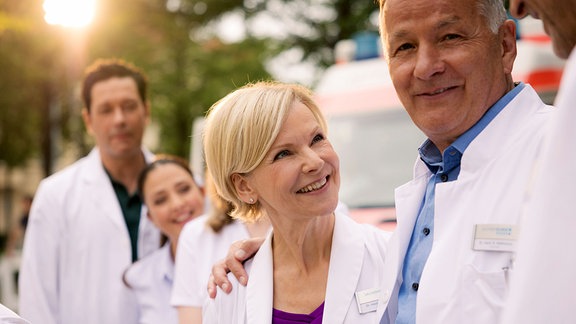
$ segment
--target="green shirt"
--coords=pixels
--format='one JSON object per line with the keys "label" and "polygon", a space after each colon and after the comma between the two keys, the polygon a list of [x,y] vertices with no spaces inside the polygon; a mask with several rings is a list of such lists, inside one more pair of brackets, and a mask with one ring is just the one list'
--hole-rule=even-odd
{"label": "green shirt", "polygon": [[142,205],[141,197],[137,193],[130,195],[124,185],[114,180],[106,169],[106,171],[110,179],[119,203],[122,211],[123,215],[129,234],[131,243],[132,255],[132,262],[136,261],[138,258],[137,244],[139,224]]}

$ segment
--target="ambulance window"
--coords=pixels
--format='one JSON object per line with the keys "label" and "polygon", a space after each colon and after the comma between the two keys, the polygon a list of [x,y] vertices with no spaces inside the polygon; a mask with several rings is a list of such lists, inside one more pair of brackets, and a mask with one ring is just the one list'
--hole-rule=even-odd
{"label": "ambulance window", "polygon": [[389,111],[384,111],[341,115],[328,118],[329,128],[329,138],[340,158],[341,183],[340,188],[340,199],[351,208],[378,207],[389,207],[394,206],[394,188],[410,180],[412,176],[413,166],[418,154],[417,149],[425,139],[424,135],[416,128],[402,107]]}

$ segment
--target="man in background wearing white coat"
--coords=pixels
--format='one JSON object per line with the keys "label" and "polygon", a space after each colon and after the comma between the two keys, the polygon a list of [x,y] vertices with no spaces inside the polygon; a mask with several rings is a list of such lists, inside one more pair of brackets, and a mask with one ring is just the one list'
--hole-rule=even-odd
{"label": "man in background wearing white coat", "polygon": [[132,324],[137,322],[137,311],[136,300],[131,291],[122,283],[123,272],[132,262],[157,248],[159,244],[159,233],[146,217],[136,190],[138,175],[153,155],[141,146],[145,128],[149,120],[150,110],[146,97],[147,80],[139,70],[125,62],[116,60],[102,60],[87,69],[82,90],[84,105],[82,115],[86,128],[97,144],[88,155],[61,171],[43,180],[38,187],[32,207],[25,239],[19,285],[21,315],[32,323],[51,324]]}
{"label": "man in background wearing white coat", "polygon": [[527,201],[522,219],[517,258],[511,285],[509,299],[505,312],[503,323],[510,324],[521,323],[525,324],[548,323],[575,323],[574,312],[576,308],[576,254],[574,250],[576,243],[576,214],[574,205],[576,177],[576,52],[576,0],[511,0],[510,12],[520,19],[528,14],[542,20],[545,30],[551,37],[556,54],[560,57],[569,59],[565,68],[561,86],[555,103],[559,110],[552,120],[547,131],[549,136],[541,155],[536,174],[528,190]]}
{"label": "man in background wearing white coat", "polygon": [[[525,188],[530,177],[544,133],[543,127],[554,110],[543,103],[533,88],[526,84],[513,82],[511,74],[516,54],[515,24],[507,19],[502,0],[380,0],[381,33],[392,81],[400,99],[413,121],[429,138],[419,149],[420,155],[414,170],[414,180],[396,189],[395,198],[398,225],[390,242],[386,264],[388,279],[382,287],[379,312],[385,312],[381,323],[472,324],[498,323],[507,293],[508,270],[513,262],[514,250],[510,240],[516,233]],[[220,287],[226,278],[215,272],[216,281]],[[227,264],[233,272],[238,273],[236,265]]]}

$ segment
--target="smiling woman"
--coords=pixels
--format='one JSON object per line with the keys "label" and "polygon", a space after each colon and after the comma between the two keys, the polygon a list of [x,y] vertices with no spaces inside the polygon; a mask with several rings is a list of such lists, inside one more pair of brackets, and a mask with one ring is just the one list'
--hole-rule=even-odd
{"label": "smiling woman", "polygon": [[48,24],[55,25],[60,25],[66,27],[83,27],[89,24],[92,20],[94,18],[96,6],[96,0],[45,0],[43,6],[45,13],[45,19]]}

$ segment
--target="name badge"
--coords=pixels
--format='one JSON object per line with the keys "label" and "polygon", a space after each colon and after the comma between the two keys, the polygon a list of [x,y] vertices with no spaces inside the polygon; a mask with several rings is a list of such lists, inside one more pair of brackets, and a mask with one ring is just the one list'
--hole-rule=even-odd
{"label": "name badge", "polygon": [[360,314],[376,311],[379,303],[380,292],[380,288],[372,288],[364,290],[355,292],[355,297]]}
{"label": "name badge", "polygon": [[518,231],[516,225],[502,224],[477,224],[475,227],[475,232],[474,236],[473,249],[479,251],[493,251],[514,252],[516,247],[517,233]]}

